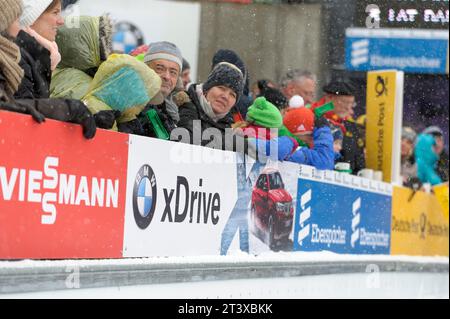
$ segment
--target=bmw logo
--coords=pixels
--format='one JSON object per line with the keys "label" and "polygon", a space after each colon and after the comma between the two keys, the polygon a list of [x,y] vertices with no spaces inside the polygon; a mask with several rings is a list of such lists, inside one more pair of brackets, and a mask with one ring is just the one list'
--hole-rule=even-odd
{"label": "bmw logo", "polygon": [[157,194],[156,178],[152,169],[149,165],[143,165],[140,169],[136,176],[133,191],[133,206],[134,216],[137,226],[142,229],[146,229],[150,224],[152,220],[156,206]]}
{"label": "bmw logo", "polygon": [[128,54],[134,49],[144,44],[144,37],[142,31],[138,27],[133,24],[129,22],[122,21],[118,23],[114,26],[113,45],[113,50],[117,52],[122,52]]}

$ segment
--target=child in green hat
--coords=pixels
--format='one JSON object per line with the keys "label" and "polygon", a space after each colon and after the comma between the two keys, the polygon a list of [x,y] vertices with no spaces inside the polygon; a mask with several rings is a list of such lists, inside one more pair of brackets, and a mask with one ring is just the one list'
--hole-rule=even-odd
{"label": "child in green hat", "polygon": [[250,138],[256,138],[266,140],[270,140],[277,137],[278,131],[283,125],[283,118],[278,108],[268,101],[267,101],[265,97],[258,97],[249,108],[247,114],[246,121],[239,122],[233,125],[233,127],[237,133]]}

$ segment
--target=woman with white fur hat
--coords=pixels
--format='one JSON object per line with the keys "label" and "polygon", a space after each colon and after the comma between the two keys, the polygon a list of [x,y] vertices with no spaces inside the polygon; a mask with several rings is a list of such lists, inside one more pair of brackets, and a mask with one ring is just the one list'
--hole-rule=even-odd
{"label": "woman with white fur hat", "polygon": [[23,4],[23,12],[20,18],[20,22],[21,30],[17,36],[16,43],[20,48],[22,57],[20,64],[25,72],[24,78],[18,90],[15,95],[16,98],[48,98],[50,95],[49,90],[52,72],[61,60],[58,47],[55,41],[58,28],[65,23],[61,15],[61,0],[22,0]]}
{"label": "woman with white fur hat", "polygon": [[85,105],[81,101],[66,99],[15,99],[13,96],[22,81],[24,74],[23,70],[19,64],[21,57],[20,49],[14,42],[15,37],[19,31],[19,18],[22,12],[22,0],[0,0],[0,103],[0,110],[29,114],[39,123],[44,122],[46,118],[79,124],[83,126],[83,133],[86,138],[93,138],[96,132],[96,127],[94,118]]}

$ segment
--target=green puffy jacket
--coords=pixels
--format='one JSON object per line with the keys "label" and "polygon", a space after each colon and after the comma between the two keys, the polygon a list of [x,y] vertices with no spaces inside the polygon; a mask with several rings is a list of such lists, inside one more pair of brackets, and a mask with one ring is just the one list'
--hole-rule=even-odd
{"label": "green puffy jacket", "polygon": [[67,98],[81,100],[87,93],[90,85],[93,79],[88,75],[84,72],[74,68],[66,68],[62,69],[56,69],[53,73],[50,88],[51,98]]}

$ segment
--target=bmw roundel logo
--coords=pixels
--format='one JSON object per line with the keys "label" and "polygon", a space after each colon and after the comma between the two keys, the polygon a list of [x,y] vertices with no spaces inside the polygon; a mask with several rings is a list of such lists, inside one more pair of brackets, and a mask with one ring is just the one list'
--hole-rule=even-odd
{"label": "bmw roundel logo", "polygon": [[137,47],[141,46],[145,43],[143,34],[141,30],[137,26],[129,22],[124,21],[116,23],[114,27],[113,44],[113,50],[115,51],[122,52],[127,54]]}
{"label": "bmw roundel logo", "polygon": [[150,224],[152,220],[154,213],[156,205],[157,197],[157,190],[156,179],[154,173],[152,169],[149,165],[143,165],[140,169],[136,176],[133,191],[133,206],[134,216],[137,226],[142,229],[146,229]]}

